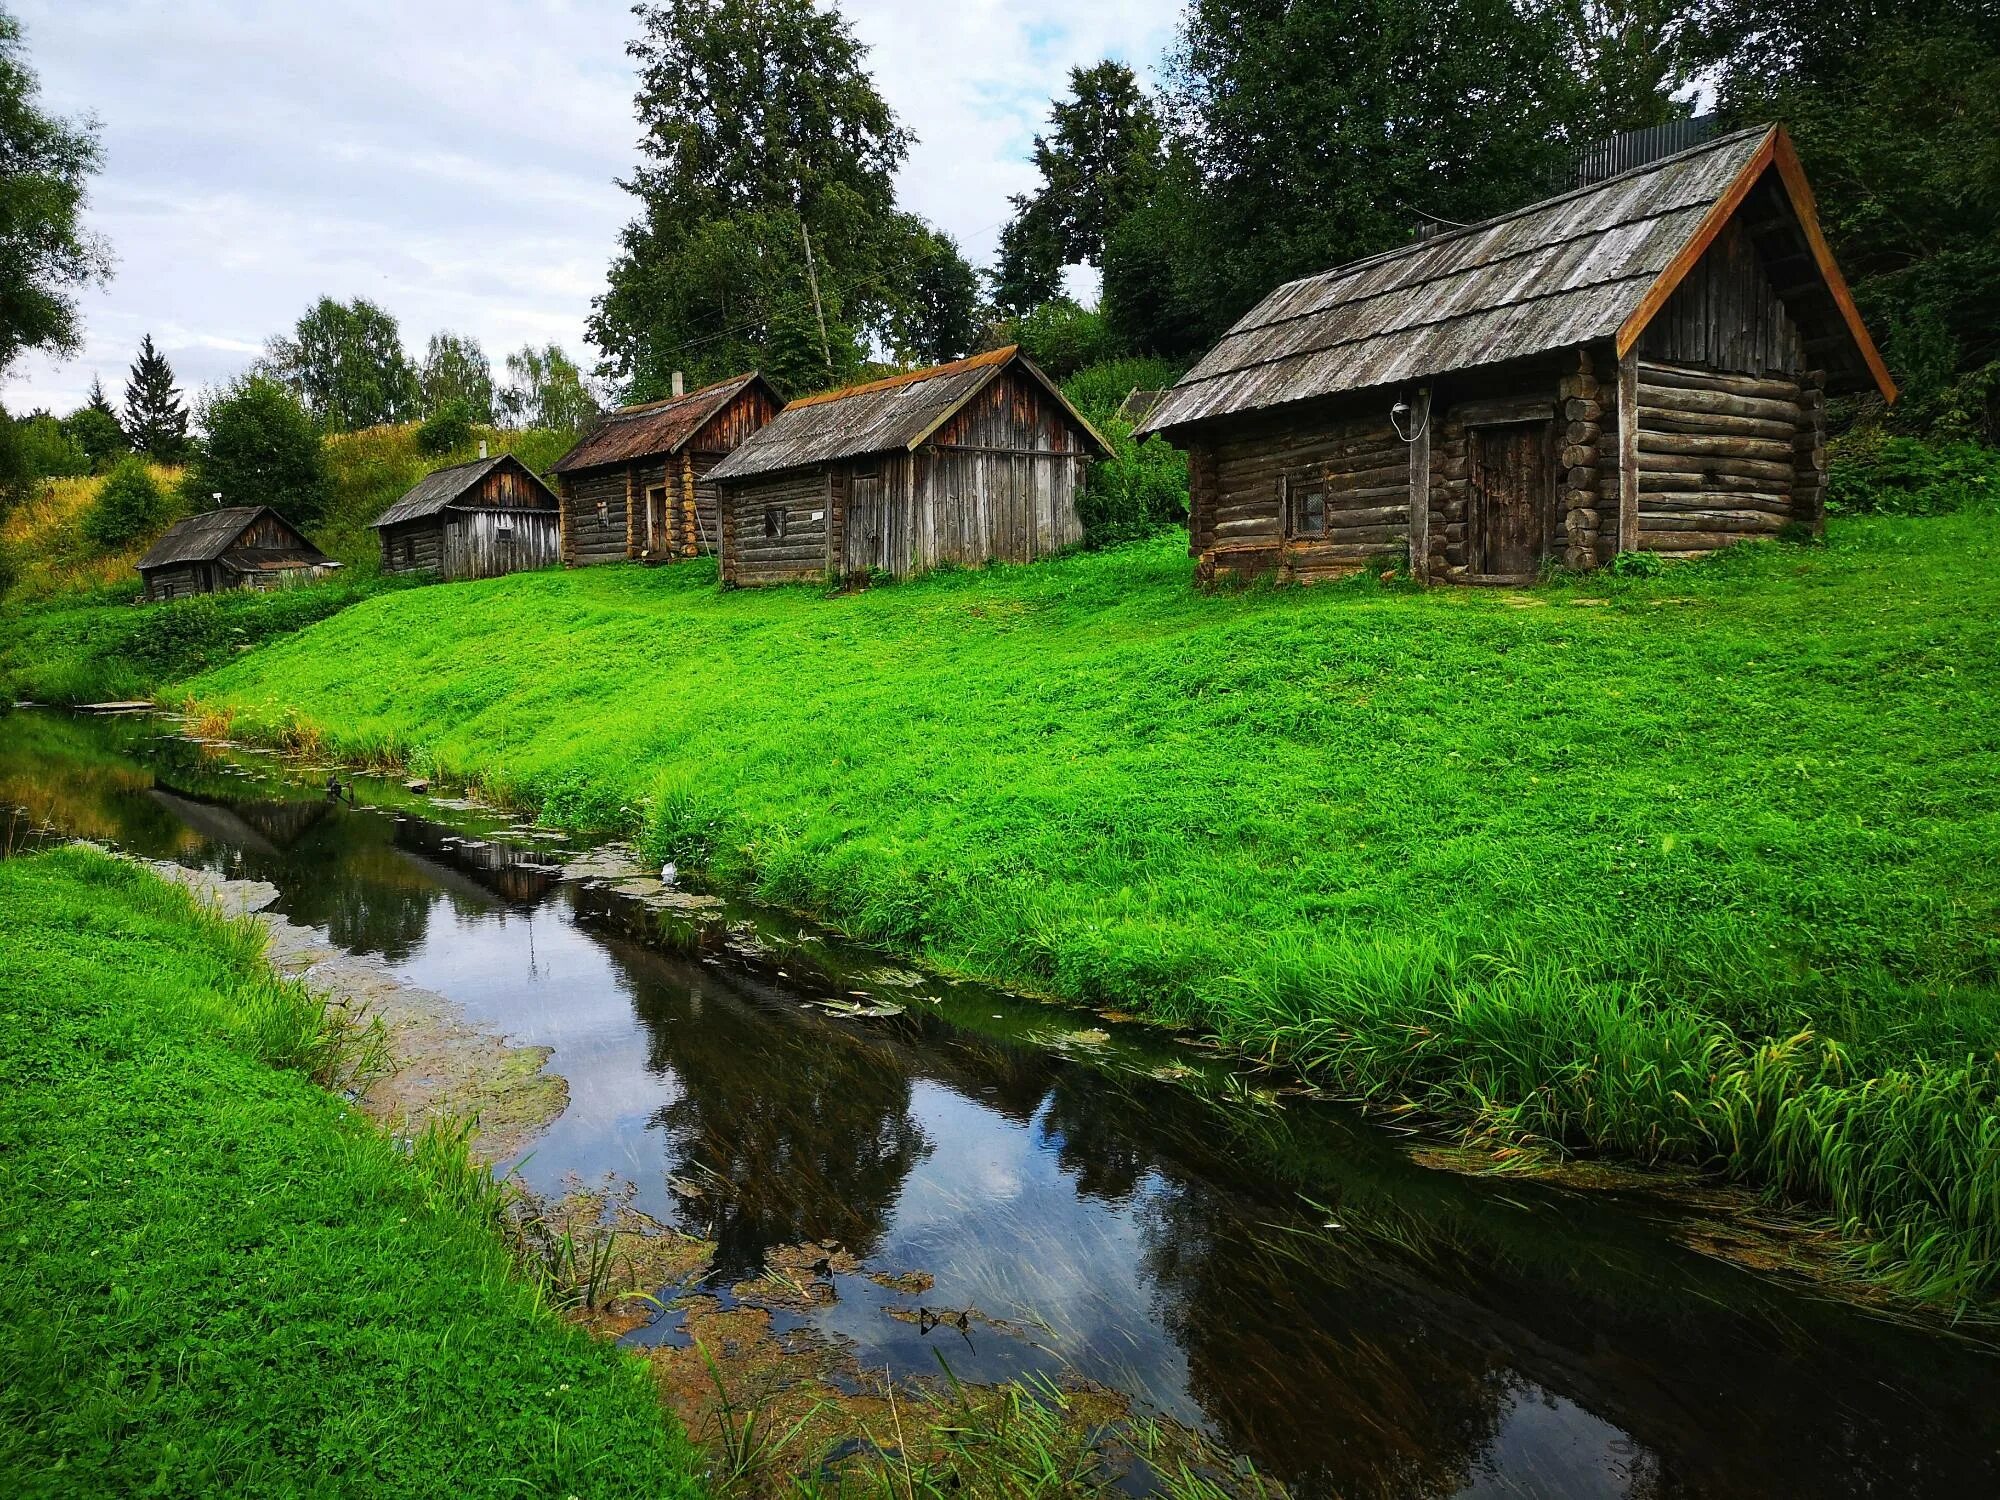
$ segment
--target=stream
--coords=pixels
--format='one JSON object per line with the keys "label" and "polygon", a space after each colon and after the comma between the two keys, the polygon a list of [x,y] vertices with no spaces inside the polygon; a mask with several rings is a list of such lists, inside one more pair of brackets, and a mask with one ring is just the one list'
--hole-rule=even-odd
{"label": "stream", "polygon": [[[362,776],[354,807],[324,797],[325,770],[182,738],[163,720],[22,711],[0,718],[0,830],[17,850],[43,828],[278,889],[274,912],[457,1003],[475,1025],[551,1052],[546,1068],[568,1080],[567,1107],[505,1170],[545,1197],[615,1183],[635,1211],[715,1245],[702,1285],[722,1297],[792,1246],[838,1246],[827,1288],[779,1319],[861,1369],[985,1382],[1032,1376],[1108,1389],[1244,1458],[1303,1497],[1986,1496],[2000,1494],[2000,1356],[1976,1341],[1869,1313],[1703,1251],[1729,1230],[1668,1195],[1433,1169],[1410,1139],[1151,1029],[934,977],[783,916],[732,902],[710,912],[659,911],[618,881],[575,878],[585,851],[493,813]],[[684,1319],[671,1304],[621,1334],[637,1346],[686,1341]],[[928,1309],[977,1310],[967,1327],[933,1326]]]}

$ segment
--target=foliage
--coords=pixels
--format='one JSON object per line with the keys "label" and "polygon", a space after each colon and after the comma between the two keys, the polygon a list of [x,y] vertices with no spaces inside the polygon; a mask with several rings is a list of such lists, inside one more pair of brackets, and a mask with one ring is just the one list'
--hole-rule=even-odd
{"label": "foliage", "polygon": [[949,236],[908,215],[905,250],[908,263],[902,280],[904,289],[889,314],[890,339],[893,350],[906,364],[938,364],[965,357],[976,348],[987,326],[978,275]]}
{"label": "foliage", "polygon": [[91,472],[103,472],[120,456],[130,450],[124,429],[103,390],[100,380],[94,374],[86,403],[62,421],[67,437],[85,454]]}
{"label": "foliage", "polygon": [[316,526],[326,512],[329,499],[328,476],[318,429],[292,392],[268,377],[252,373],[238,380],[203,404],[203,421],[207,432],[190,465],[186,489],[201,505],[212,504],[217,492],[225,505],[268,504],[301,528]]}
{"label": "foliage", "polygon": [[125,389],[123,430],[132,450],[161,463],[176,463],[186,454],[189,413],[181,398],[169,360],[156,349],[149,333],[143,336],[137,358],[131,367]]}
{"label": "foliage", "polygon": [[491,424],[495,415],[495,389],[490,363],[476,339],[445,331],[432,334],[418,375],[421,409],[426,418],[436,416],[450,406],[462,408],[468,421]]}
{"label": "foliage", "polygon": [[1552,0],[1547,6],[1557,25],[1581,89],[1576,125],[1590,137],[1660,125],[1692,113],[1684,93],[1711,57],[1700,0]]}
{"label": "foliage", "polygon": [[695,1496],[697,1456],[665,1423],[644,1367],[564,1326],[511,1267],[495,1222],[500,1192],[448,1131],[425,1130],[408,1150],[368,1127],[314,1080],[342,1048],[324,1002],[267,968],[259,928],[225,921],[147,871],[80,847],[0,863],[0,896],[14,938],[0,952],[0,1212],[11,1264],[0,1295],[0,1466],[21,1498],[120,1493],[303,1494],[337,1487],[352,1494]]}
{"label": "foliage", "polygon": [[90,542],[104,549],[118,548],[148,537],[162,528],[169,518],[169,496],[156,481],[149,465],[135,455],[120,461],[106,478],[83,522],[83,533]]}
{"label": "foliage", "polygon": [[1109,59],[1089,68],[1071,68],[1069,97],[1052,102],[1049,134],[1035,136],[1032,158],[1041,182],[1033,194],[1013,197],[1014,218],[1002,231],[995,282],[997,303],[1017,315],[1059,295],[1063,267],[1074,264],[1102,265],[1107,241],[1115,226],[1151,199],[1163,155],[1163,129],[1156,109],[1127,65]]}
{"label": "foliage", "polygon": [[665,395],[674,370],[685,370],[697,384],[758,367],[786,391],[837,385],[860,371],[871,343],[927,354],[962,342],[969,269],[951,265],[957,249],[913,216],[895,211],[893,176],[911,142],[865,71],[865,50],[839,12],[801,0],[667,0],[636,7],[642,33],[627,49],[640,65],[641,166],[624,185],[639,201],[639,214],[622,232],[607,291],[595,302],[588,333],[629,400]]}
{"label": "foliage", "polygon": [[2000,498],[2000,450],[1968,442],[1929,442],[1885,432],[1879,428],[1864,428],[1836,437],[1829,452],[1829,512],[1904,515],[1939,515],[1974,506],[1993,506]]}
{"label": "foliage", "polygon": [[[83,476],[40,481],[27,488],[0,522],[0,546],[12,559],[16,572],[15,597],[20,601],[99,590],[116,585],[129,590],[134,581],[131,566],[147,538],[139,538],[109,550],[88,538],[85,525],[109,476]],[[152,471],[155,484],[170,495],[176,488],[179,471],[156,466]],[[0,438],[9,430],[0,424]]]}
{"label": "foliage", "polygon": [[0,372],[27,350],[71,354],[79,344],[78,289],[108,279],[111,261],[107,248],[82,224],[87,182],[102,167],[102,149],[95,120],[70,121],[46,113],[41,107],[39,81],[29,66],[19,19],[0,9],[0,195]]}
{"label": "foliage", "polygon": [[1798,0],[1733,0],[1719,5],[1713,47],[1723,60],[1719,104],[1738,123],[1785,119],[1795,136],[1829,242],[1904,394],[1887,419],[1904,430],[1991,441],[2000,434],[2000,24],[1990,0],[1931,0],[1908,6],[1853,0],[1830,7]]}
{"label": "foliage", "polygon": [[344,304],[324,295],[299,319],[291,336],[274,338],[268,345],[262,373],[290,388],[323,431],[344,432],[402,420],[416,412],[419,397],[417,376],[404,352],[396,319],[377,305],[361,297]]}
{"label": "foliage", "polygon": [[438,457],[469,446],[473,436],[473,413],[463,400],[451,399],[436,407],[418,427],[415,434],[415,444],[417,451],[427,457]]}
{"label": "foliage", "polygon": [[91,459],[76,442],[63,424],[46,412],[37,412],[17,423],[17,439],[28,474],[36,478],[73,477],[91,472]]}
{"label": "foliage", "polygon": [[1061,382],[1064,395],[1076,408],[1095,423],[1112,418],[1134,390],[1163,390],[1175,384],[1185,369],[1177,363],[1155,358],[1125,358],[1099,362],[1080,369]]}
{"label": "foliage", "polygon": [[1100,546],[1135,538],[1186,520],[1189,503],[1187,456],[1156,435],[1135,441],[1131,424],[1116,413],[1134,389],[1159,390],[1173,385],[1182,371],[1176,363],[1154,359],[1124,359],[1088,366],[1063,383],[1064,394],[1091,422],[1114,448],[1113,456],[1092,465],[1079,506],[1087,545]]}
{"label": "foliage", "polygon": [[529,345],[506,357],[509,382],[499,395],[499,407],[510,425],[577,435],[595,423],[601,408],[578,366],[557,343],[538,349]]}
{"label": "foliage", "polygon": [[1751,546],[1650,579],[1582,578],[1531,593],[1395,589],[1366,576],[1344,587],[1195,591],[1181,534],[1020,568],[968,571],[830,599],[814,589],[716,592],[707,568],[572,570],[452,586],[452,601],[386,596],[215,669],[190,686],[255,728],[295,709],[346,753],[379,754],[422,743],[433,767],[524,798],[553,777],[645,809],[650,795],[696,784],[717,817],[711,878],[946,968],[1211,1029],[1246,1047],[1321,1059],[1329,1083],[1421,1104],[1494,1140],[1528,1138],[1710,1168],[1836,1216],[1877,1272],[1920,1294],[1991,1296],[2000,1262],[1990,1115],[2000,1037],[2000,793],[1989,748],[2000,733],[2000,535],[1989,507],[1936,518],[1836,518],[1825,547]]}
{"label": "foliage", "polygon": [[1016,344],[1052,378],[1062,382],[1086,367],[1115,359],[1122,351],[1098,310],[1084,308],[1064,296],[1041,304],[1021,316],[998,326],[997,336]]}

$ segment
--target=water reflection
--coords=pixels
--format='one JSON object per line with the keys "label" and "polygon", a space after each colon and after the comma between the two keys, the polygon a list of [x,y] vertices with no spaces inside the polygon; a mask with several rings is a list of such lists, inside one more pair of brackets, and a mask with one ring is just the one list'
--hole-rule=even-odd
{"label": "water reflection", "polygon": [[[972,1379],[1068,1368],[1145,1398],[1313,1496],[1538,1496],[1965,1495],[1997,1492],[1994,1360],[1952,1340],[1871,1322],[1674,1248],[1653,1211],[1510,1183],[1424,1173],[1336,1109],[1222,1110],[1187,1089],[1012,1042],[1049,1018],[1000,998],[936,988],[896,1019],[855,1022],[804,1010],[790,985],[609,933],[540,852],[391,810],[353,809],[146,730],[20,715],[0,725],[0,801],[142,852],[275,883],[286,914],[459,1000],[483,1021],[552,1049],[572,1103],[520,1167],[533,1186],[558,1190],[567,1176],[629,1178],[645,1211],[719,1239],[724,1280],[753,1273],[770,1247],[835,1239],[881,1271],[931,1274],[935,1306],[979,1308],[1019,1329],[949,1337],[952,1367]],[[840,1302],[813,1315],[871,1366],[930,1373],[933,1343],[885,1312],[905,1300],[889,1289],[843,1285]]]}

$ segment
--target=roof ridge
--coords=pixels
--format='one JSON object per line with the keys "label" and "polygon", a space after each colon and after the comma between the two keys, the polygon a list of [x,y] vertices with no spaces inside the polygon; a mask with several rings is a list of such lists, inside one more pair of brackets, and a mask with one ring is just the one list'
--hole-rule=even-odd
{"label": "roof ridge", "polygon": [[610,422],[650,414],[716,391],[734,384],[745,383],[759,377],[760,371],[753,370],[714,381],[678,395],[618,408],[604,414],[603,421]]}
{"label": "roof ridge", "polygon": [[915,384],[976,368],[1004,362],[1020,352],[1018,344],[1012,344],[961,359],[799,398],[789,403],[784,410],[813,406],[905,385]]}
{"label": "roof ridge", "polygon": [[1264,301],[1288,288],[1322,280],[1452,242],[1544,208],[1599,191],[1611,185],[1721,147],[1754,135],[1761,137],[1777,127],[1773,123],[1740,129],[1716,136],[1681,151],[1662,156],[1617,173],[1520,206],[1445,232],[1343,263],[1281,283]]}

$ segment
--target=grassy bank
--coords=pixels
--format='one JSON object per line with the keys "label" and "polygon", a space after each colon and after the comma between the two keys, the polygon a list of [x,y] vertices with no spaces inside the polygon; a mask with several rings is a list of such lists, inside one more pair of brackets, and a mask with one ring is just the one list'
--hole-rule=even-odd
{"label": "grassy bank", "polygon": [[311,1080],[330,1046],[318,1006],[299,987],[270,978],[255,930],[198,913],[186,896],[136,868],[75,848],[0,864],[0,902],[10,929],[0,952],[0,1228],[10,1263],[0,1282],[0,1469],[8,1495],[299,1493],[634,1496],[693,1493],[691,1451],[663,1426],[651,1381],[637,1364],[559,1323],[517,1279],[491,1221],[493,1189],[449,1142],[401,1152]]}
{"label": "grassy bank", "polygon": [[193,688],[267,734],[306,718],[336,747],[486,782],[573,825],[641,828],[652,852],[709,864],[718,878],[945,966],[1211,1027],[1247,1048],[1283,1052],[1383,1102],[1408,1102],[1498,1138],[1551,1140],[1649,1161],[1695,1162],[1824,1211],[1846,1226],[1876,1272],[1919,1296],[1978,1302],[2000,1287],[2000,1160],[1994,1115],[2000,993],[2000,526],[1989,507],[1941,517],[1842,520],[1827,548],[1756,547],[1650,579],[1589,581],[1524,594],[1351,585],[1198,595],[1173,537],[1024,569],[955,574],[836,599],[808,589],[721,595],[702,566],[551,573],[379,598],[208,673]]}

